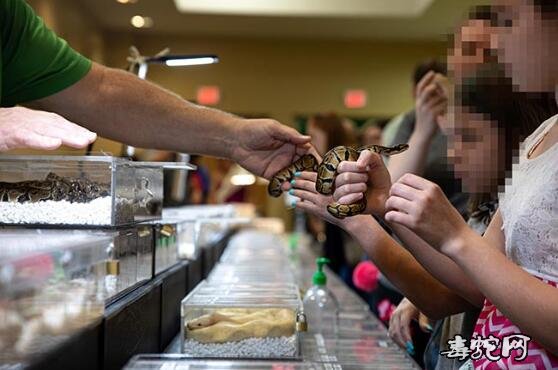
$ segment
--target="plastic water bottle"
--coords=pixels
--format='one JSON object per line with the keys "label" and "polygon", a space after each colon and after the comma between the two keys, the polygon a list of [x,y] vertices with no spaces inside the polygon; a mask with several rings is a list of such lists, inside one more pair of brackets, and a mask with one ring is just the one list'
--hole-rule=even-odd
{"label": "plastic water bottle", "polygon": [[327,287],[327,277],[323,271],[323,266],[331,261],[326,258],[319,258],[316,260],[317,266],[317,270],[313,276],[313,285],[306,293],[303,300],[304,312],[308,321],[308,332],[315,334],[323,334],[336,335],[338,330],[338,322],[339,304],[337,299]]}

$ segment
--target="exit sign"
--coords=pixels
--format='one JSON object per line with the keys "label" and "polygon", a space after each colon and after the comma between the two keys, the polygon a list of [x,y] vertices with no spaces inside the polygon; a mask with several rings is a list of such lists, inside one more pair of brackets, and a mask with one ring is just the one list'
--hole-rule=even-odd
{"label": "exit sign", "polygon": [[361,89],[350,89],[346,91],[344,97],[344,105],[346,108],[353,109],[364,108],[367,103],[367,94],[365,90]]}
{"label": "exit sign", "polygon": [[198,104],[208,106],[214,106],[219,104],[221,97],[220,88],[217,86],[200,86],[197,90],[196,99]]}

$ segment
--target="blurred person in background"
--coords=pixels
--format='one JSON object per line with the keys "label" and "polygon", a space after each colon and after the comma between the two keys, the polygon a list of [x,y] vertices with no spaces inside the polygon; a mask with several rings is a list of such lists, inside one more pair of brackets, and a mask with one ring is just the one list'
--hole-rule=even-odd
{"label": "blurred person in background", "polygon": [[[472,87],[476,86],[480,91],[496,93],[497,86],[490,86],[481,80],[475,78],[481,64],[487,63],[493,67],[486,67],[485,72],[497,65],[497,56],[491,45],[491,38],[496,17],[491,6],[482,5],[472,8],[467,18],[450,37],[448,47],[448,71],[451,79],[461,86],[464,75],[468,77],[468,82]],[[457,369],[461,362],[452,360],[439,356],[439,346],[457,333],[461,333],[466,337],[470,335],[479,312],[477,308],[429,324],[433,325],[433,333],[424,357],[426,369]],[[477,231],[482,234],[486,226],[478,223],[478,219],[490,220],[496,206],[493,195],[487,195],[496,188],[489,188],[489,192],[479,194],[475,189],[468,202],[466,211]],[[425,316],[408,299],[404,299],[396,310],[390,331],[409,340],[410,327],[411,323],[408,319]],[[552,102],[545,109],[543,101],[533,102],[535,108],[540,107],[542,116],[545,111],[551,112]],[[492,104],[494,114],[501,116],[501,112],[496,112],[502,108]],[[443,117],[438,117],[438,124],[445,124]],[[503,173],[494,178],[503,179]],[[502,85],[500,93],[506,92]],[[523,130],[524,137],[529,132]],[[501,78],[499,83],[505,83]],[[507,132],[512,133],[509,128]],[[493,165],[499,164],[495,161]]]}
{"label": "blurred person in background", "polygon": [[460,184],[447,161],[447,138],[439,129],[440,120],[446,115],[448,103],[448,93],[445,89],[446,73],[445,65],[434,59],[420,64],[416,67],[413,76],[413,80],[415,84],[415,109],[407,114],[399,126],[391,143],[385,143],[389,146],[404,143],[409,144],[409,150],[390,158],[388,162],[388,168],[393,183],[406,173],[412,173],[428,179],[438,184],[461,214],[465,216],[468,196],[461,192]]}
{"label": "blurred person in background", "polygon": [[378,123],[376,119],[371,119],[364,123],[364,125],[360,129],[360,146],[373,145],[382,145],[382,126]]}
{"label": "blurred person in background", "polygon": [[[355,139],[354,128],[350,126],[352,122],[345,120],[333,113],[319,114],[310,117],[307,127],[307,133],[312,139],[311,143],[321,157],[328,151],[337,146],[352,145]],[[315,216],[309,215],[307,222],[308,227],[321,245],[322,252],[323,256],[328,258],[331,262],[329,266],[336,273],[342,277],[344,281],[350,282],[351,270],[351,266],[349,266],[345,252],[345,234],[341,229],[334,225],[327,223]]]}
{"label": "blurred person in background", "polygon": [[196,155],[192,155],[189,162],[197,166],[197,170],[188,172],[187,183],[187,190],[186,202],[190,205],[198,205],[207,204],[209,200],[209,193],[212,185],[210,172],[202,163],[201,158],[203,157]]}
{"label": "blurred person in background", "polygon": [[246,201],[246,195],[247,187],[234,184],[230,179],[241,170],[235,163],[224,159],[220,159],[216,161],[217,165],[213,172],[214,186],[211,199],[213,203],[219,204],[230,203],[241,203]]}
{"label": "blurred person in background", "polygon": [[[413,95],[415,102],[415,108],[411,111],[392,120],[384,129],[383,143],[387,146],[391,146],[404,143],[409,144],[409,150],[388,159],[383,158],[387,163],[392,182],[397,181],[404,173],[413,173],[424,176],[430,180],[439,184],[452,202],[464,217],[467,211],[467,195],[461,192],[461,187],[448,163],[447,156],[447,139],[439,129],[439,124],[447,113],[448,99],[446,88],[444,83],[446,72],[446,65],[434,59],[430,59],[417,65],[413,73]],[[375,312],[379,304],[387,299],[393,304],[398,305],[404,297],[398,290],[383,274],[379,274],[378,287],[370,296],[369,303]],[[429,336],[422,336],[415,341],[415,346],[408,351],[420,358]]]}

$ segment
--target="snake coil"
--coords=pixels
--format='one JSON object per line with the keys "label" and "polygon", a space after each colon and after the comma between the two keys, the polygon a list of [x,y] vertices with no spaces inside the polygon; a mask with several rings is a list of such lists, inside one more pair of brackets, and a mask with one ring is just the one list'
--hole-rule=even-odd
{"label": "snake coil", "polygon": [[[334,190],[334,184],[338,166],[343,161],[356,161],[360,153],[367,150],[383,155],[389,156],[403,152],[408,149],[408,144],[400,144],[392,147],[388,147],[377,145],[372,145],[366,146],[356,149],[344,146],[338,146],[328,151],[324,156],[322,162],[318,164],[317,159],[312,155],[308,154],[304,155],[297,160],[274,175],[268,186],[268,194],[274,197],[279,197],[282,192],[281,187],[282,183],[291,181],[294,177],[295,172],[306,171],[317,172],[316,191],[324,195],[331,195]],[[334,202],[328,204],[327,211],[334,217],[341,219],[359,214],[365,210],[367,202],[364,193],[363,196],[358,202],[351,204],[341,204]]]}

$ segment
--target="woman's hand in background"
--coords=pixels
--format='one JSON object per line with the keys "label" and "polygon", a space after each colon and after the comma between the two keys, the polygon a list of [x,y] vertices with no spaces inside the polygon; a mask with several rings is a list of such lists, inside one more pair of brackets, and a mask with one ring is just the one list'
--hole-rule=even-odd
{"label": "woman's hand in background", "polygon": [[417,321],[422,331],[427,332],[431,332],[432,328],[430,321],[425,315],[421,313],[417,307],[405,297],[399,304],[391,316],[389,323],[389,336],[398,344],[403,348],[406,349],[409,354],[414,355],[414,348],[412,340],[411,325],[412,320]]}

